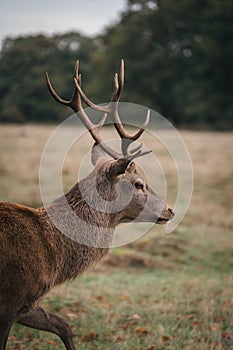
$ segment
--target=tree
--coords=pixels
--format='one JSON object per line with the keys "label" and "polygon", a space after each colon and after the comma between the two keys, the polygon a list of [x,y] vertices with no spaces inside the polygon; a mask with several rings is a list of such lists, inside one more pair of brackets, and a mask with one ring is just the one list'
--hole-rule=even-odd
{"label": "tree", "polygon": [[[127,9],[122,15],[119,23],[107,29],[105,33],[100,37],[102,50],[97,51],[93,59],[100,68],[98,73],[102,78],[103,85],[107,84],[105,78],[113,68],[113,59],[118,62],[121,57],[125,58],[127,66],[127,87],[125,95],[125,100],[150,106],[160,112],[177,125],[225,129],[233,127],[232,118],[232,100],[231,96],[232,84],[231,63],[233,54],[232,17],[233,3],[228,0],[205,0],[200,3],[194,0],[180,0],[176,2],[169,0],[129,0]],[[101,94],[105,86],[99,89],[99,99],[104,98]]]}
{"label": "tree", "polygon": [[233,128],[232,80],[231,65],[233,54],[233,29],[232,24],[233,2],[229,0],[204,0],[200,2],[193,0],[128,0],[126,10],[121,13],[119,22],[106,28],[102,34],[94,38],[85,37],[77,33],[68,33],[51,37],[39,35],[5,40],[0,57],[0,121],[46,121],[61,120],[64,116],[63,110],[54,104],[47,92],[44,82],[44,72],[48,70],[56,88],[64,96],[70,96],[73,86],[72,72],[75,60],[79,58],[81,62],[81,70],[84,74],[83,85],[89,96],[98,103],[108,102],[111,94],[109,80],[118,67],[121,58],[125,58],[126,68],[126,87],[121,100],[147,106],[156,110],[172,121],[177,126],[226,130]]}
{"label": "tree", "polygon": [[86,62],[85,69],[89,69],[87,57],[93,49],[92,40],[84,37],[76,33],[67,33],[67,34],[48,37],[41,35],[25,37],[21,37],[14,39],[8,38],[4,41],[1,53],[0,64],[0,74],[1,78],[0,87],[0,121],[6,121],[23,122],[28,121],[49,122],[64,119],[64,111],[53,102],[47,90],[44,77],[46,71],[50,72],[54,82],[59,91],[65,96],[70,95],[73,84],[72,70],[77,57]]}

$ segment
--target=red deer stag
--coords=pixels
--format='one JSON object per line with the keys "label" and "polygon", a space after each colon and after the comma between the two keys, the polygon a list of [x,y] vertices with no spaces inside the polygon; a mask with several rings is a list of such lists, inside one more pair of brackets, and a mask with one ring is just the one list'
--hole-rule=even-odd
{"label": "red deer stag", "polygon": [[[43,309],[40,305],[41,298],[54,286],[76,277],[93,264],[99,261],[108,254],[115,227],[122,222],[141,221],[154,222],[160,224],[167,223],[174,215],[173,210],[161,200],[139,175],[133,160],[147,153],[142,150],[142,145],[135,147],[130,151],[129,146],[141,136],[148,122],[149,112],[141,129],[132,136],[125,130],[119,117],[118,106],[124,83],[124,63],[122,59],[120,70],[120,75],[115,74],[112,97],[108,105],[102,106],[97,106],[88,99],[81,88],[81,77],[78,73],[78,61],[75,70],[74,78],[75,86],[71,101],[61,99],[54,90],[46,73],[46,79],[49,90],[55,100],[66,106],[70,106],[78,116],[89,131],[95,142],[92,151],[92,160],[95,168],[89,175],[78,183],[67,193],[47,206],[36,209],[17,204],[4,202],[0,202],[0,350],[5,350],[9,333],[13,324],[17,323],[40,330],[51,332],[59,336],[63,342],[67,350],[75,350],[71,328],[63,319]],[[130,184],[131,192],[130,200],[126,207],[115,212],[110,210],[98,210],[97,206],[90,205],[90,201],[95,202],[94,193],[103,198],[105,204],[122,199],[118,188],[121,181]],[[104,123],[107,116],[110,116],[121,139],[121,153],[114,150],[101,139],[100,130]],[[89,107],[104,113],[102,120],[96,125],[91,122],[82,106],[82,99]],[[75,225],[69,222],[69,217],[63,207],[65,200],[70,210],[84,225]],[[54,222],[53,217],[59,218],[62,225],[72,231],[72,237],[64,233]]]}

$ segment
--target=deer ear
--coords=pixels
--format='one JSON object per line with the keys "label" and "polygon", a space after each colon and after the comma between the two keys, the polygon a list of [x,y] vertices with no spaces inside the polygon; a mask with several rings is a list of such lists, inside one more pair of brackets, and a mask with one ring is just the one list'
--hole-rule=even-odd
{"label": "deer ear", "polygon": [[131,161],[129,159],[123,158],[122,158],[112,161],[110,165],[109,164],[108,175],[110,177],[115,177],[119,175],[124,174],[128,166]]}
{"label": "deer ear", "polygon": [[129,173],[136,173],[136,164],[133,162],[131,162],[128,167],[127,170]]}
{"label": "deer ear", "polygon": [[96,143],[95,143],[92,148],[91,153],[91,160],[93,165],[95,166],[101,158],[105,158],[109,157],[107,155],[100,146]]}

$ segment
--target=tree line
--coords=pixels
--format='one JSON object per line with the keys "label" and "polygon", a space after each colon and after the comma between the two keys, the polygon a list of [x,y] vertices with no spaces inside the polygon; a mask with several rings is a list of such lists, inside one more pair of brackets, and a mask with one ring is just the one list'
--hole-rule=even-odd
{"label": "tree line", "polygon": [[44,77],[46,70],[50,73],[51,79],[59,94],[67,98],[72,94],[73,84],[73,70],[76,59],[80,60],[83,77],[82,84],[89,97],[97,103],[109,102],[111,94],[113,72],[118,71],[120,59],[124,58],[126,66],[126,84],[122,101],[144,105],[157,111],[170,120],[175,126],[189,128],[204,128],[220,130],[229,130],[233,128],[232,80],[233,34],[232,22],[233,4],[232,0],[204,0],[200,2],[193,0],[180,0],[175,2],[171,0],[128,0],[126,9],[121,13],[119,22],[107,27],[104,32],[95,37],[89,37],[76,32],[71,32],[53,36],[37,35],[12,38],[7,37],[3,42],[0,54],[0,122],[60,122],[71,112],[55,104],[47,90]]}

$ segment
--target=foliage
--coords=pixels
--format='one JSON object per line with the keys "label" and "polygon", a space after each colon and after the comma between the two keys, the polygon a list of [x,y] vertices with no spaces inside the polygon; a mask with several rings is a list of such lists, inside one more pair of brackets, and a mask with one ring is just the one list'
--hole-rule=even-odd
{"label": "foliage", "polygon": [[54,103],[47,92],[42,77],[47,69],[51,74],[56,88],[65,96],[70,96],[71,92],[73,64],[77,58],[81,60],[81,69],[87,79],[84,86],[89,95],[99,103],[106,102],[110,96],[110,80],[114,72],[118,70],[118,62],[123,57],[126,62],[126,87],[123,100],[148,106],[158,111],[171,120],[174,124],[179,126],[225,130],[233,128],[232,120],[233,108],[231,92],[233,87],[231,69],[233,50],[233,40],[232,16],[233,4],[231,0],[204,0],[200,2],[193,0],[128,0],[126,10],[121,14],[119,22],[107,28],[104,33],[94,38],[89,38],[74,32],[48,37],[42,35],[14,38],[6,38],[3,44],[0,59],[0,121],[14,122],[35,121],[45,122],[61,120],[66,112]]}
{"label": "foliage", "polygon": [[30,121],[46,122],[58,120],[64,117],[64,110],[55,104],[51,99],[46,88],[44,76],[46,71],[50,72],[54,84],[63,96],[70,96],[72,83],[72,74],[74,63],[77,57],[83,62],[83,67],[87,72],[89,68],[88,57],[88,53],[93,50],[93,41],[76,33],[70,33],[51,37],[47,37],[42,35],[16,38],[17,39],[6,38],[4,42],[1,54],[0,67],[1,82],[0,83],[0,120],[8,122],[23,122]]}
{"label": "foliage", "polygon": [[[128,10],[122,16],[121,21],[118,25],[108,29],[102,37],[104,52],[96,53],[98,64],[102,70],[98,73],[104,77],[110,74],[103,70],[112,69],[112,56],[118,60],[124,56],[127,64],[127,81],[126,100],[146,105],[154,108],[170,119],[176,124],[189,126],[206,124],[208,128],[226,129],[232,126],[232,116],[233,108],[231,100],[232,80],[230,62],[233,55],[231,17],[233,6],[231,1],[205,0],[200,3],[193,0],[182,0],[175,2],[171,0],[151,1],[140,0],[136,1],[130,0]],[[104,61],[108,63],[103,65],[99,64]],[[111,57],[106,53],[111,52]]]}

